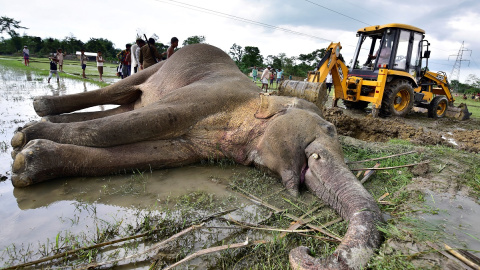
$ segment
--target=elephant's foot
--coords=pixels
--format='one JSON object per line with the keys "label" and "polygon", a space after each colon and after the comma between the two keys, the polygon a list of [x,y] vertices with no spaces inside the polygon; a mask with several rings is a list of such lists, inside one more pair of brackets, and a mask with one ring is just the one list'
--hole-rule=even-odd
{"label": "elephant's foot", "polygon": [[22,151],[18,152],[15,156],[12,168],[12,184],[16,187],[23,187],[50,179],[56,176],[51,173],[59,170],[52,170],[56,167],[62,167],[62,159],[55,153],[56,145],[54,142],[46,140],[32,140],[24,147]]}
{"label": "elephant's foot", "polygon": [[50,123],[46,120],[42,119],[39,121],[35,121],[28,123],[22,127],[17,129],[14,135],[11,140],[11,145],[15,151],[12,154],[12,158],[15,158],[16,153],[20,152],[30,140],[42,138],[45,136],[43,134],[53,135],[57,133],[51,129],[53,128],[46,126]]}
{"label": "elephant's foot", "polygon": [[35,97],[33,103],[34,109],[36,113],[40,116],[44,116],[54,114],[56,114],[56,108],[55,104],[53,100],[56,97],[48,96],[42,96],[38,97]]}
{"label": "elephant's foot", "polygon": [[17,152],[25,146],[26,142],[26,138],[25,134],[21,131],[17,131],[12,138],[11,142],[11,146],[12,146],[15,152]]}

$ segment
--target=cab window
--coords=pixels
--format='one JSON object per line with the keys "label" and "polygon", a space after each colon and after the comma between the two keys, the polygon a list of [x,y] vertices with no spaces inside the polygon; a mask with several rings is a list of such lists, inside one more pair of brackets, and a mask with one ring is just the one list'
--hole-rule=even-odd
{"label": "cab window", "polygon": [[411,32],[409,31],[401,30],[400,32],[398,45],[394,62],[394,69],[405,70],[407,65],[408,48],[409,46],[410,36]]}

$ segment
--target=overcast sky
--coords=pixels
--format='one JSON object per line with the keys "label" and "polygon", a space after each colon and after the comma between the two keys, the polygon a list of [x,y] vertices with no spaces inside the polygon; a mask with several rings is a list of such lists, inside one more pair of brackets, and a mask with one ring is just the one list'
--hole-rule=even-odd
{"label": "overcast sky", "polygon": [[469,51],[463,51],[463,60],[471,60],[461,62],[460,81],[464,82],[469,73],[480,77],[480,0],[455,0],[405,0],[401,1],[381,0],[337,0],[333,1],[315,0],[263,0],[259,1],[241,0],[137,0],[133,1],[113,0],[84,0],[80,1],[56,0],[41,1],[27,0],[22,1],[0,0],[0,16],[7,16],[21,21],[21,25],[29,28],[20,32],[29,35],[62,39],[73,34],[77,38],[85,42],[92,38],[105,38],[111,40],[117,48],[123,48],[126,43],[134,42],[138,30],[146,33],[148,37],[155,33],[159,38],[159,42],[169,45],[170,37],[177,36],[181,43],[186,38],[195,35],[205,36],[206,42],[227,51],[235,43],[240,46],[257,46],[264,57],[285,52],[288,57],[309,53],[317,49],[327,47],[330,42],[342,42],[342,53],[348,64],[357,42],[356,31],[365,26],[393,23],[401,23],[413,25],[426,31],[426,37],[431,43],[430,71],[444,71],[450,76],[462,42]]}

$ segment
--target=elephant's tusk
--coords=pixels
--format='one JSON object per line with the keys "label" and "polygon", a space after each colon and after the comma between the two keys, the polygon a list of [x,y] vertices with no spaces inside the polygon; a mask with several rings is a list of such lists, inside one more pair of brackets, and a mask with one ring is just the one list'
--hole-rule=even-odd
{"label": "elephant's tusk", "polygon": [[315,159],[319,159],[319,155],[317,153],[313,153],[313,155],[312,153],[310,157],[313,157]]}

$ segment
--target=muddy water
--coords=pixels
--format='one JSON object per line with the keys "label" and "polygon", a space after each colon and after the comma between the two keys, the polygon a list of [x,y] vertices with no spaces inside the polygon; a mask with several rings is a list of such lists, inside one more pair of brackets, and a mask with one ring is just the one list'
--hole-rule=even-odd
{"label": "muddy water", "polygon": [[436,214],[424,214],[419,217],[433,226],[433,230],[438,230],[444,232],[447,237],[444,241],[452,247],[468,249],[478,251],[473,253],[480,257],[480,214],[478,204],[470,198],[459,195],[440,194],[427,190],[425,193],[426,203]]}
{"label": "muddy water", "polygon": [[[241,166],[193,166],[176,169],[160,170],[152,172],[139,172],[132,174],[92,178],[79,178],[57,179],[25,188],[14,188],[11,183],[11,151],[10,140],[16,128],[29,122],[39,120],[32,107],[33,97],[41,95],[63,95],[94,90],[98,86],[85,82],[63,78],[58,82],[48,84],[45,77],[37,76],[34,72],[13,70],[0,66],[0,177],[7,180],[0,182],[0,217],[2,228],[0,232],[0,254],[9,246],[38,248],[48,238],[50,242],[55,241],[56,234],[91,232],[100,219],[105,222],[127,221],[138,210],[149,209],[155,204],[166,201],[170,197],[176,197],[194,191],[207,191],[221,197],[231,195],[225,187],[226,179],[232,175],[247,170]],[[86,110],[99,110],[108,109],[108,106],[91,108]],[[5,263],[0,258],[0,268]]]}

